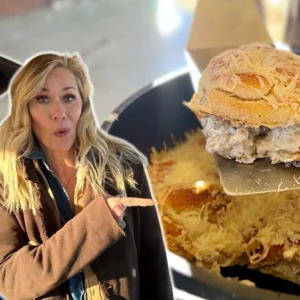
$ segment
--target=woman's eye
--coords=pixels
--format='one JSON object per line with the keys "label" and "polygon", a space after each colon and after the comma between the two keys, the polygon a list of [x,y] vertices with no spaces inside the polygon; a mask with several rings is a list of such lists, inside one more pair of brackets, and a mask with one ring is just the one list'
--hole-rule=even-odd
{"label": "woman's eye", "polygon": [[63,98],[68,102],[72,102],[75,98],[75,96],[71,95],[67,95]]}
{"label": "woman's eye", "polygon": [[38,97],[37,98],[38,102],[41,103],[47,103],[45,102],[49,99],[48,98],[44,96],[40,96]]}

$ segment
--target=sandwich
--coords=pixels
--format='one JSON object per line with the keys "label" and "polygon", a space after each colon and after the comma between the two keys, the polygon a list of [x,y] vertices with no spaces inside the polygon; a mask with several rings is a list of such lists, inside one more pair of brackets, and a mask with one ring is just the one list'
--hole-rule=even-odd
{"label": "sandwich", "polygon": [[225,51],[211,59],[206,68],[201,75],[198,88],[190,101],[183,103],[193,111],[201,123],[206,139],[206,150],[211,153],[216,153],[226,158],[235,160],[241,163],[252,163],[259,158],[267,158],[273,163],[283,163],[290,165],[300,166],[300,59],[298,55],[284,50],[279,50],[266,44],[254,43]]}

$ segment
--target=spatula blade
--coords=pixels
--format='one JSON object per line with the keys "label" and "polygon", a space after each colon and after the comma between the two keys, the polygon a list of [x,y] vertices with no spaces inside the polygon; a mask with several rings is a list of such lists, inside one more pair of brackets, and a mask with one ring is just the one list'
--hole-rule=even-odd
{"label": "spatula blade", "polygon": [[284,191],[294,189],[300,189],[300,169],[293,166],[287,168],[284,163],[276,164],[271,164],[267,159],[260,159],[251,164],[242,164],[233,160],[227,159],[215,154],[215,159],[219,173],[221,183],[226,194],[233,195],[245,195],[263,193]]}

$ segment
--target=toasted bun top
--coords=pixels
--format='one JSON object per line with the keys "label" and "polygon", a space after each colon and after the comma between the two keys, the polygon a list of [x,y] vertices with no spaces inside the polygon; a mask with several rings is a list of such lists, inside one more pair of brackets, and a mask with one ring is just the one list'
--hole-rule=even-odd
{"label": "toasted bun top", "polygon": [[199,116],[209,114],[217,115],[231,121],[234,125],[241,124],[241,123],[256,127],[263,125],[271,128],[281,126],[285,127],[295,124],[300,124],[300,57],[293,53],[283,50],[279,50],[266,44],[258,43],[254,43],[235,49],[230,49],[212,58],[207,67],[203,72],[199,84],[198,91],[189,103],[184,103]]}

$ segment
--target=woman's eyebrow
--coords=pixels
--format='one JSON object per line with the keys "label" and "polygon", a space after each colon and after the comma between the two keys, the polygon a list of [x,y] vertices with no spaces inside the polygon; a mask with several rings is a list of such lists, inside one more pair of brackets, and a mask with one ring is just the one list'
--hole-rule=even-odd
{"label": "woman's eyebrow", "polygon": [[[64,91],[71,89],[77,90],[73,87],[71,86],[70,86],[68,87],[63,88]],[[43,91],[49,92],[51,90],[47,88],[42,88],[42,92]]]}
{"label": "woman's eyebrow", "polygon": [[71,86],[63,88],[64,92],[65,90],[74,89],[75,91],[75,88]]}

